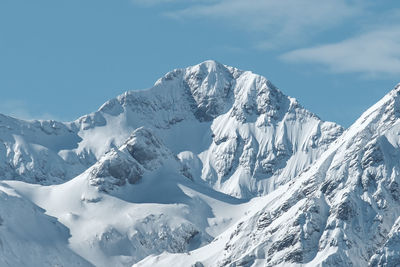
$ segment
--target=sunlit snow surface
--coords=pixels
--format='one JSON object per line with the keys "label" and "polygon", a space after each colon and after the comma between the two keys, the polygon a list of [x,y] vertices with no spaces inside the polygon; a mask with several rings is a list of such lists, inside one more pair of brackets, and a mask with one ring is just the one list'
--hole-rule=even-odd
{"label": "sunlit snow surface", "polygon": [[4,181],[0,182],[0,266],[197,266],[273,266],[277,265],[378,266],[399,263],[398,235],[400,208],[399,166],[400,124],[399,88],[395,89],[370,109],[346,131],[336,124],[322,121],[315,115],[301,107],[295,99],[286,96],[263,77],[209,60],[196,66],[172,71],[156,82],[152,89],[128,92],[104,104],[98,111],[68,123],[49,121],[23,121],[4,116],[0,117],[0,173]]}

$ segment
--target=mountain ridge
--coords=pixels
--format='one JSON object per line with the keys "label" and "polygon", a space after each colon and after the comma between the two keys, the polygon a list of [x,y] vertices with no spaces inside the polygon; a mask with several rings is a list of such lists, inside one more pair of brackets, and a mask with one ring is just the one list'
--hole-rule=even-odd
{"label": "mountain ridge", "polygon": [[[265,206],[252,215],[239,221],[227,231],[215,238],[215,242],[191,252],[191,256],[165,254],[158,257],[151,256],[136,266],[161,266],[171,261],[178,262],[187,261],[204,263],[204,266],[284,266],[288,265],[301,266],[394,266],[398,263],[397,231],[400,214],[398,203],[400,194],[399,187],[399,134],[400,116],[398,105],[400,90],[396,87],[369,109],[325,151],[310,169],[299,175],[296,179],[264,197]],[[212,252],[208,256],[204,251]],[[223,240],[221,245],[217,240]]]}

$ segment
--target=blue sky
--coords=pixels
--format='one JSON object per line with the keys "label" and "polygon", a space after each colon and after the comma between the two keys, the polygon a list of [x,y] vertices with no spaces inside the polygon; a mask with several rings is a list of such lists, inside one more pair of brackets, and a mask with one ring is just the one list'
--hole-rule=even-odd
{"label": "blue sky", "polygon": [[344,0],[198,0],[19,0],[0,0],[0,112],[23,118],[51,118],[63,120],[72,120],[82,115],[96,110],[105,101],[125,91],[150,87],[160,76],[173,69],[196,64],[208,59],[214,59],[222,63],[261,74],[268,78],[286,94],[298,99],[301,104],[325,120],[330,120],[348,126],[367,108],[378,100],[400,82],[400,1]]}

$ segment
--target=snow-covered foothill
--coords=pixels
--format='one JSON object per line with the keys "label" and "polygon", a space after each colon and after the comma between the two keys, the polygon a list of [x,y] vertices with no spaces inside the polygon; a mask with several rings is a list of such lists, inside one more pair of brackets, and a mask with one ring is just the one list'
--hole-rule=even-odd
{"label": "snow-covered foothill", "polygon": [[41,266],[45,267],[58,266],[83,266],[88,267],[93,265],[75,252],[69,246],[68,239],[71,237],[70,230],[54,217],[45,214],[45,211],[19,195],[15,190],[6,184],[0,182],[0,266]]}

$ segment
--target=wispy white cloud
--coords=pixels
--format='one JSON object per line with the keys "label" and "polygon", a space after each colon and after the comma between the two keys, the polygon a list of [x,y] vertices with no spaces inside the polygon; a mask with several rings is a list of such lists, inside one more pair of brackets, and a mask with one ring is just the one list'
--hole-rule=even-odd
{"label": "wispy white cloud", "polygon": [[[264,50],[272,50],[278,56],[281,51],[293,50],[282,55],[281,59],[289,63],[304,62],[318,64],[333,72],[340,73],[356,72],[370,75],[368,76],[387,74],[391,75],[400,73],[400,9],[390,8],[379,2],[368,0],[267,0],[186,0],[132,0],[137,2],[148,1],[153,4],[168,3],[181,3],[177,5],[170,5],[167,11],[163,13],[169,17],[184,21],[196,20],[213,21],[218,24],[222,24],[228,27],[238,29],[238,38],[244,38],[243,32],[251,33],[251,49]],[[336,38],[335,42],[324,44],[324,39],[330,32],[334,32],[329,38]],[[340,30],[344,30],[349,37],[344,37]],[[322,44],[315,47],[315,43]],[[310,47],[300,48],[308,45]]]}
{"label": "wispy white cloud", "polygon": [[179,19],[212,19],[218,22],[225,23],[230,26],[234,26],[242,30],[259,33],[261,41],[256,47],[263,49],[268,49],[289,41],[295,43],[316,33],[327,29],[343,22],[344,20],[354,16],[362,11],[363,7],[360,1],[338,0],[283,0],[279,1],[273,0],[219,0],[201,4],[191,5],[183,9],[167,12],[168,16]]}
{"label": "wispy white cloud", "polygon": [[393,26],[382,29],[377,29],[339,42],[295,50],[284,54],[281,58],[288,62],[296,62],[317,63],[327,67],[330,71],[338,73],[356,72],[371,75],[400,75],[400,26]]}

